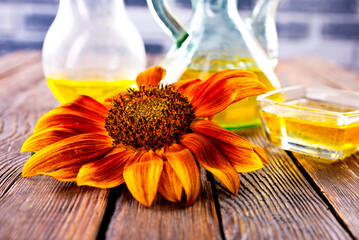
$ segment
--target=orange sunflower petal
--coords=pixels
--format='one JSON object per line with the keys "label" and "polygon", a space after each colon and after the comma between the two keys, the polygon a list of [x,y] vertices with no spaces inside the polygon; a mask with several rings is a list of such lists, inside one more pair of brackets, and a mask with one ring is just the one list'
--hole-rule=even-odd
{"label": "orange sunflower petal", "polygon": [[58,169],[99,159],[107,154],[113,148],[111,138],[105,135],[97,134],[81,134],[64,139],[48,146],[42,149],[30,158],[24,165],[22,173],[23,177],[28,177],[37,175],[44,172],[54,171]]}
{"label": "orange sunflower petal", "polygon": [[89,97],[85,96],[79,96],[74,102],[68,103],[60,106],[50,111],[40,118],[35,127],[34,132],[40,131],[54,126],[61,127],[59,126],[76,129],[82,133],[105,131],[104,126],[105,119],[107,114],[107,109],[101,104],[95,100]]}
{"label": "orange sunflower petal", "polygon": [[156,155],[163,159],[164,155],[164,147],[162,147],[155,150]]}
{"label": "orange sunflower petal", "polygon": [[[101,104],[95,100],[89,97],[85,96],[80,96],[72,102],[65,104],[61,105],[45,114],[45,115],[37,122],[41,124],[42,121],[46,121],[47,118],[50,118],[56,115],[60,115],[65,114],[74,115],[89,119],[91,119],[95,121],[103,122],[105,118],[107,115],[107,109]],[[92,105],[93,107],[90,106]]]}
{"label": "orange sunflower petal", "polygon": [[154,66],[150,68],[149,68],[143,72],[142,72],[137,76],[136,80],[137,86],[144,86],[147,88],[151,86],[157,87],[162,79],[165,77],[166,71],[166,70],[158,66]]}
{"label": "orange sunflower petal", "polygon": [[215,74],[206,81],[203,81],[202,85],[196,92],[190,103],[194,106],[194,110],[197,117],[209,117],[223,110],[231,104],[245,98],[267,92],[266,86],[257,80],[256,74],[243,70],[225,70]]}
{"label": "orange sunflower petal", "polygon": [[202,82],[202,80],[198,79],[190,79],[188,80],[184,80],[178,81],[172,84],[170,84],[176,88],[183,96],[187,97],[189,101],[191,101],[193,97],[198,90],[201,86]]}
{"label": "orange sunflower petal", "polygon": [[105,99],[105,102],[104,100],[103,104],[107,109],[110,109],[112,106],[112,102],[114,97],[109,98]]}
{"label": "orange sunflower petal", "polygon": [[35,133],[42,130],[47,129],[51,127],[58,127],[72,129],[76,130],[79,133],[105,133],[104,123],[105,119],[101,121],[96,121],[92,119],[83,117],[76,115],[65,113],[59,114],[49,115],[45,114],[38,122],[35,127],[34,132]]}
{"label": "orange sunflower petal", "polygon": [[49,172],[39,172],[39,174],[41,174],[49,176],[54,178],[57,180],[67,182],[75,182],[77,178],[77,175],[80,169],[83,164],[77,164],[62,168],[61,168],[55,171]]}
{"label": "orange sunflower petal", "polygon": [[263,163],[267,164],[269,163],[266,152],[265,152],[263,148],[257,145],[253,144],[251,144],[254,151],[259,157]]}
{"label": "orange sunflower petal", "polygon": [[[261,160],[257,154],[253,149],[251,143],[236,134],[229,131],[223,128],[217,124],[211,121],[205,120],[198,120],[200,121],[195,121],[191,124],[191,128],[195,131],[205,136],[225,155],[229,162],[230,162],[237,172],[248,172],[256,170],[264,167]],[[262,153],[265,156],[264,150]],[[260,148],[259,146],[256,147]]]}
{"label": "orange sunflower petal", "polygon": [[145,206],[150,206],[155,198],[157,192],[158,184],[162,172],[163,166],[163,160],[159,157],[152,151],[149,151],[142,155],[139,159],[134,161],[130,164],[126,166],[123,175],[127,186],[129,190],[135,199],[139,202]]}
{"label": "orange sunflower petal", "polygon": [[182,184],[180,180],[177,176],[175,172],[169,163],[168,161],[164,162],[162,173],[159,182],[158,187],[158,191],[163,197],[172,202],[179,202],[181,201],[182,193]]}
{"label": "orange sunflower petal", "polygon": [[206,91],[210,88],[217,84],[218,84],[219,81],[224,81],[233,78],[249,78],[257,80],[257,76],[253,72],[245,70],[237,69],[226,69],[228,70],[220,71],[212,75],[211,77],[204,81],[202,82],[204,83],[201,88],[203,90],[201,91]]}
{"label": "orange sunflower petal", "polygon": [[172,167],[177,176],[181,181],[186,194],[187,200],[188,205],[192,204],[197,198],[200,190],[200,173],[198,167],[194,158],[191,152],[187,149],[178,144],[175,144],[182,147],[181,151],[170,151],[171,148],[167,148],[170,150],[165,151],[165,157],[166,159]]}
{"label": "orange sunflower petal", "polygon": [[222,153],[218,149],[215,145],[210,142],[206,137],[198,133],[191,133],[184,135],[180,141],[184,146],[190,150],[198,162],[206,169],[219,179],[234,195],[238,194],[240,182],[238,174]]}
{"label": "orange sunflower petal", "polygon": [[88,96],[82,95],[80,95],[70,103],[66,103],[60,106],[80,106],[83,108],[89,109],[98,115],[106,116],[107,114],[107,110],[105,106],[96,100]]}
{"label": "orange sunflower petal", "polygon": [[24,143],[21,149],[21,152],[27,152],[38,151],[47,146],[64,139],[73,136],[77,134],[77,131],[73,129],[64,128],[58,127],[60,128],[49,128],[38,131],[29,137]]}
{"label": "orange sunflower petal", "polygon": [[121,148],[114,148],[104,157],[98,160],[87,163],[82,166],[77,176],[77,184],[80,186],[85,185],[100,188],[110,188],[115,187],[121,185],[124,181],[123,174],[124,168],[127,162],[135,155],[134,151]]}

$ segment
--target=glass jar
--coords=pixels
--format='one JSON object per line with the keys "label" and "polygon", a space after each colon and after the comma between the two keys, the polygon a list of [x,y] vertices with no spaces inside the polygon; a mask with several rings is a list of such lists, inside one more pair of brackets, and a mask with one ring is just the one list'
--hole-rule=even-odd
{"label": "glass jar", "polygon": [[146,62],[144,45],[140,35],[126,14],[123,0],[60,0],[58,13],[46,36],[43,47],[43,64],[44,74],[50,88],[57,99],[62,103],[67,102],[79,95],[89,95],[100,102],[125,88],[135,83],[135,79],[138,73],[144,69]]}

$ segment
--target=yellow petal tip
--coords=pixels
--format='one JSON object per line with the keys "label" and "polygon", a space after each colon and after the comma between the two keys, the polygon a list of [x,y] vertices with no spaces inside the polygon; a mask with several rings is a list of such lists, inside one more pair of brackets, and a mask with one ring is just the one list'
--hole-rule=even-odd
{"label": "yellow petal tip", "polygon": [[85,183],[77,181],[76,184],[76,185],[80,187],[80,186],[84,186],[85,184]]}
{"label": "yellow petal tip", "polygon": [[20,150],[20,153],[29,152],[30,152],[26,147],[26,146],[27,145],[23,144]]}
{"label": "yellow petal tip", "polygon": [[146,207],[150,207],[152,204],[154,200],[153,198],[153,200],[145,199],[145,203],[144,201],[139,202]]}
{"label": "yellow petal tip", "polygon": [[37,174],[32,174],[28,171],[27,170],[23,170],[22,173],[22,177],[25,177],[23,178],[27,177],[31,177],[36,175]]}

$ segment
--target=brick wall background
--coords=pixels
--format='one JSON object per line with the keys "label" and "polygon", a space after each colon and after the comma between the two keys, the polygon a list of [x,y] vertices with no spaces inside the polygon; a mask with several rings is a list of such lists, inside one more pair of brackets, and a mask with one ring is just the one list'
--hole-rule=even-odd
{"label": "brick wall background", "polygon": [[[277,14],[277,22],[279,37],[279,50],[280,58],[287,58],[304,55],[319,55],[349,68],[359,71],[359,0],[282,0],[279,6]],[[59,0],[0,0],[0,55],[19,49],[41,49],[44,37],[56,14]],[[160,53],[166,50],[171,43],[170,38],[164,33],[153,19],[146,5],[146,0],[125,0],[127,12],[139,30],[145,42],[147,52]],[[186,21],[191,13],[191,7],[190,0],[169,0],[171,7],[181,20]],[[256,0],[238,0],[239,11],[242,16],[248,16]]]}

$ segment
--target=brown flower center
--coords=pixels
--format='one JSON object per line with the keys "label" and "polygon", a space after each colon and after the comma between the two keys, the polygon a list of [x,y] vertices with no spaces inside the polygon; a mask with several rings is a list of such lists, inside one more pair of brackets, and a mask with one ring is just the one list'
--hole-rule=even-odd
{"label": "brown flower center", "polygon": [[106,130],[113,139],[114,146],[128,146],[137,149],[143,148],[155,150],[165,145],[178,141],[181,135],[190,132],[190,125],[195,118],[194,112],[187,98],[183,96],[171,86],[162,86],[154,88],[155,87],[146,88],[142,86],[137,90],[131,89],[125,94],[119,94],[117,99],[113,99],[111,108],[108,112],[105,125]]}

